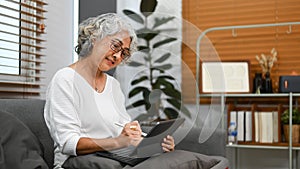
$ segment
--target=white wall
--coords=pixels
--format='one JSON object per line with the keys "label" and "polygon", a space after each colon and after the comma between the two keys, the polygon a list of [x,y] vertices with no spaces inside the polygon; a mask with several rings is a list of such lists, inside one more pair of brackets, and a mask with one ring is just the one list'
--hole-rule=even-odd
{"label": "white wall", "polygon": [[[74,50],[73,43],[73,0],[47,0],[48,5],[44,7],[49,12],[45,13],[46,20],[45,22],[46,28],[46,33],[45,35],[46,43],[45,42],[46,49],[42,52],[46,55],[44,68],[46,71],[42,74],[45,78],[43,82],[44,85],[42,90],[45,91],[47,86],[55,72],[59,69],[68,65],[72,63],[73,57],[73,48]],[[45,93],[42,93],[41,97],[43,98],[45,97]]]}

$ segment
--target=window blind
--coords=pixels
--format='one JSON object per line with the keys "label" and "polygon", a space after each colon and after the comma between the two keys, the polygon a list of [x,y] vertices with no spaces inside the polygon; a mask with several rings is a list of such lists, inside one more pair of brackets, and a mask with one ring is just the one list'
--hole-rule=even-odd
{"label": "window blind", "polygon": [[45,21],[44,13],[47,12],[43,7],[48,4],[41,0],[2,0],[0,3],[0,98],[25,98],[38,97],[41,92],[41,80],[45,77],[42,77],[43,67],[45,55],[43,54],[44,44],[45,41],[42,36],[45,32],[45,28],[44,19]]}
{"label": "window blind", "polygon": [[[278,51],[277,59],[271,71],[271,75],[274,92],[278,92],[278,86],[279,76],[283,75],[300,74],[300,26],[291,25],[293,26],[283,26],[263,28],[241,29],[226,31],[215,31],[207,34],[207,38],[210,42],[204,42],[201,51],[201,61],[220,59],[222,61],[231,60],[229,61],[250,60],[250,83],[252,83],[255,72],[261,72],[262,70],[255,57],[256,55],[261,56],[261,54],[270,55],[270,51],[274,48]],[[254,0],[250,1],[230,0],[191,0],[183,2],[183,18],[191,24],[203,31],[209,28],[214,27],[237,25],[262,24],[271,23],[296,22],[300,22],[300,0],[272,0],[268,1]],[[193,49],[196,45],[196,40],[201,32],[193,30],[188,24],[183,24],[183,42],[190,42],[189,44],[185,43],[182,46],[182,53],[183,59],[195,75],[196,71],[196,51]],[[188,95],[184,97],[189,98],[190,92],[189,82],[183,78],[183,92]],[[218,59],[212,52],[212,50],[204,50],[212,45],[217,55],[218,53]],[[201,78],[199,83],[201,86]]]}

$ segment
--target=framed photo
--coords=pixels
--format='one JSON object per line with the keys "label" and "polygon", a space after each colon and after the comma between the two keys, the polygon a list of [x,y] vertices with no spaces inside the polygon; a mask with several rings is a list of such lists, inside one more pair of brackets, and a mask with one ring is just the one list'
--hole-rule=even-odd
{"label": "framed photo", "polygon": [[202,62],[201,67],[202,85],[201,85],[203,94],[204,93],[249,93],[250,91],[249,76],[249,62],[247,61],[232,61],[234,62],[228,61],[221,62],[219,61],[209,61],[207,62]]}

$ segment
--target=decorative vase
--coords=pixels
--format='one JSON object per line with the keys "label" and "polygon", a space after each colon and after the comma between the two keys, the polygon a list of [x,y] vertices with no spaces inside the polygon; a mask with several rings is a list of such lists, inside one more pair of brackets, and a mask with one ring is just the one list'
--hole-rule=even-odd
{"label": "decorative vase", "polygon": [[257,93],[258,94],[263,93],[262,85],[263,83],[262,73],[255,73],[255,76],[253,80],[253,93]]}
{"label": "decorative vase", "polygon": [[273,93],[272,86],[272,80],[270,76],[270,72],[266,72],[265,74],[264,85],[264,93]]}
{"label": "decorative vase", "polygon": [[[299,143],[300,137],[299,138],[300,129],[300,125],[296,124],[293,124],[292,127],[292,143]],[[290,125],[286,124],[282,127],[284,128],[284,133],[285,139],[288,143],[289,141],[289,126]]]}

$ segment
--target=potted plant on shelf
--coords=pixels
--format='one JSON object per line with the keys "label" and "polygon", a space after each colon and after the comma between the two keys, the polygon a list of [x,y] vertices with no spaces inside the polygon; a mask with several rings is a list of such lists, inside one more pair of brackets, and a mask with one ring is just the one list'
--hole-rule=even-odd
{"label": "potted plant on shelf", "polygon": [[[128,9],[123,10],[123,13],[135,22],[141,25],[143,27],[136,30],[139,42],[138,47],[138,52],[143,61],[130,61],[127,65],[139,68],[137,74],[131,82],[133,88],[130,90],[128,96],[134,102],[127,106],[127,109],[131,109],[144,107],[145,112],[143,112],[135,118],[138,120],[143,121],[169,119],[177,118],[181,112],[190,118],[190,113],[186,107],[182,103],[180,90],[174,84],[176,83],[176,79],[169,74],[168,72],[173,66],[169,59],[171,56],[171,52],[164,48],[163,52],[154,52],[177,40],[176,38],[167,36],[166,34],[163,29],[160,29],[163,25],[171,21],[176,17],[164,16],[158,18],[153,15],[157,5],[157,0],[141,0],[140,7],[140,14]],[[169,31],[172,29],[167,29],[165,31]],[[178,28],[174,28],[175,31]]]}
{"label": "potted plant on shelf", "polygon": [[[292,111],[292,142],[295,143],[299,143],[300,124],[300,112],[298,108],[294,108]],[[289,126],[290,128],[289,121],[289,109],[287,109],[282,113],[281,118],[281,122],[283,125],[285,139],[288,143],[289,141]]]}

